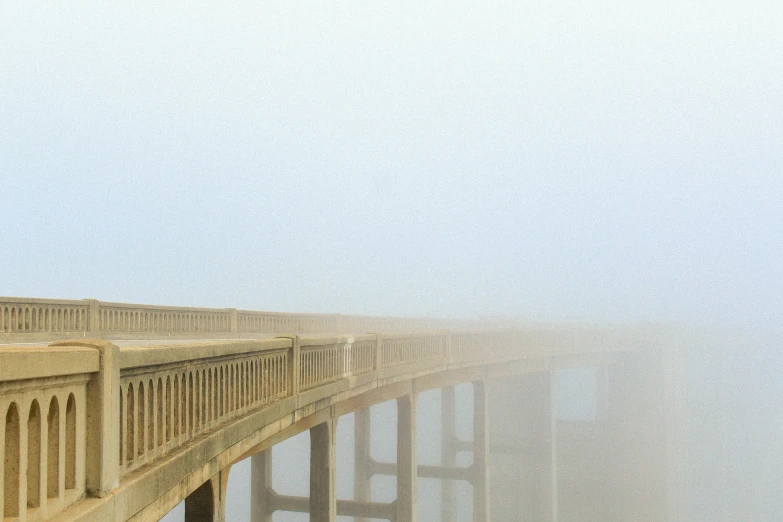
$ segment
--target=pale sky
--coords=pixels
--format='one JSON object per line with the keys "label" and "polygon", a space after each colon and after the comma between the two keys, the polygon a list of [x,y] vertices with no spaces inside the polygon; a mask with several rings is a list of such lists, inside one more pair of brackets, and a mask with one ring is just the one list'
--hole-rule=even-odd
{"label": "pale sky", "polygon": [[539,320],[658,321],[744,325],[776,325],[783,314],[783,9],[780,1],[725,2],[392,2],[299,2],[212,4],[2,2],[0,17],[0,295],[97,299],[130,302],[275,310],[436,316],[520,315]]}

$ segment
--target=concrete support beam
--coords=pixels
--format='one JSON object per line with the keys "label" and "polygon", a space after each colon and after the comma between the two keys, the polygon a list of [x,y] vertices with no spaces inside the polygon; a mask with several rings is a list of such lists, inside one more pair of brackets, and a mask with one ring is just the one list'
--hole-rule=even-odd
{"label": "concrete support beam", "polygon": [[[459,446],[456,436],[456,402],[454,386],[448,386],[441,389],[441,467],[450,468],[456,467]],[[441,522],[451,522],[456,519],[456,503],[455,488],[452,480],[442,480],[441,485]],[[423,477],[422,471],[420,467],[419,474]]]}
{"label": "concrete support beam", "polygon": [[[472,467],[451,467],[427,465],[417,465],[417,477],[438,479],[446,481],[453,481],[458,480],[472,483],[475,475]],[[380,475],[397,476],[397,465],[393,463],[378,462],[373,460],[370,465],[372,475]]]}
{"label": "concrete support beam", "polygon": [[[337,500],[336,507],[337,515],[342,516],[371,519],[383,519],[393,521],[395,516],[396,502],[388,503],[379,503],[345,500]],[[274,510],[303,513],[310,513],[309,499],[305,497],[300,497],[281,495],[273,493],[270,496],[270,507]]]}
{"label": "concrete support beam", "polygon": [[272,448],[270,448],[251,456],[251,511],[250,522],[272,522],[272,516],[273,510],[269,498],[272,491]]}
{"label": "concrete support beam", "polygon": [[472,480],[473,488],[473,522],[489,522],[490,518],[489,486],[488,455],[489,438],[487,416],[487,396],[484,382],[478,381],[473,383],[474,393],[474,412]]}
{"label": "concrete support beam", "polygon": [[336,522],[336,445],[335,441],[336,419],[330,419],[310,429],[311,450],[310,465],[310,522]]}
{"label": "concrete support beam", "polygon": [[[371,423],[370,407],[364,409],[358,410],[354,413],[354,500],[361,502],[369,502],[371,499],[371,479],[372,473],[370,467],[372,462],[371,451]],[[362,517],[357,517],[354,522],[369,522],[368,518]]]}
{"label": "concrete support beam", "polygon": [[417,518],[416,504],[417,490],[416,431],[416,395],[407,395],[397,399],[397,412],[398,416],[397,431],[397,485],[396,522],[416,522]]}

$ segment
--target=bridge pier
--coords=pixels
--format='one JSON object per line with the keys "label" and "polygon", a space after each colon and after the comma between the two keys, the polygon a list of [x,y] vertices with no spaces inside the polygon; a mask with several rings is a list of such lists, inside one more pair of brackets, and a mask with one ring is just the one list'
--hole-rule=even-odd
{"label": "bridge pier", "polygon": [[417,518],[416,506],[417,486],[416,433],[416,421],[417,401],[415,393],[397,398],[397,481],[396,522],[416,522]]}
{"label": "bridge pier", "polygon": [[251,511],[250,522],[272,522],[272,516],[273,512],[270,508],[270,494],[273,493],[272,486],[272,448],[269,448],[251,456]]}
{"label": "bridge pier", "polygon": [[[456,468],[458,448],[456,433],[456,399],[454,386],[448,386],[441,389],[441,466],[445,468]],[[441,483],[441,522],[451,522],[456,519],[456,505],[455,486],[453,480],[443,479]]]}
{"label": "bridge pier", "polygon": [[489,456],[493,472],[493,485],[491,493],[491,503],[496,522],[556,522],[558,518],[558,485],[556,459],[556,421],[553,403],[553,376],[549,371],[529,374],[491,382],[487,386],[485,394],[491,396],[490,419],[492,430]]}
{"label": "bridge pier", "polygon": [[[372,472],[370,467],[371,461],[371,424],[370,407],[354,411],[354,500],[362,502],[370,502],[371,498],[371,482]],[[369,522],[369,519],[365,517],[355,517],[354,522]]]}
{"label": "bridge pier", "polygon": [[311,454],[310,459],[310,522],[335,522],[337,514],[336,487],[336,445],[335,434],[337,419],[330,419],[310,429]]}
{"label": "bridge pier", "polygon": [[[474,395],[474,406],[473,441],[464,442],[457,439],[455,416],[455,388],[451,386],[442,389],[442,409],[441,440],[444,445],[441,451],[441,466],[415,465],[415,444],[413,448],[414,456],[410,464],[415,466],[415,477],[440,479],[441,483],[441,518],[443,522],[453,522],[456,518],[456,497],[454,493],[454,481],[460,480],[470,483],[473,488],[473,522],[490,522],[489,491],[489,441],[487,399],[485,384],[479,380],[473,383]],[[398,517],[400,500],[407,492],[399,490],[401,464],[409,459],[406,453],[401,454],[398,446],[398,464],[378,462],[368,456],[362,472],[368,481],[375,474],[398,476]],[[398,401],[398,444],[401,440],[406,441],[410,432],[400,424],[409,414],[399,406],[400,397]],[[468,467],[457,467],[456,456],[459,450],[473,452],[473,464]],[[414,494],[411,511],[415,518],[416,499]],[[415,426],[411,436],[415,439]]]}

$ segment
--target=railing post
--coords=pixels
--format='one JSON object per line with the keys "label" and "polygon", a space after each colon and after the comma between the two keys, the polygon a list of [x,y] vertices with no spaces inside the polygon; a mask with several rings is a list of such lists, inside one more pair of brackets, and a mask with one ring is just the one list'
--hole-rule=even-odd
{"label": "railing post", "polygon": [[301,351],[300,336],[296,335],[281,335],[276,338],[281,338],[290,339],[292,343],[289,360],[287,366],[287,378],[289,383],[291,383],[290,390],[292,396],[297,395],[300,391],[301,377],[300,379]]}
{"label": "railing post", "polygon": [[229,332],[233,333],[237,333],[239,329],[238,326],[238,313],[236,308],[229,308]]}
{"label": "railing post", "polygon": [[373,370],[377,370],[380,369],[381,363],[382,336],[380,333],[376,334],[376,343],[373,358]]}
{"label": "railing post", "polygon": [[99,370],[87,384],[86,435],[86,489],[89,496],[102,497],[119,486],[120,418],[119,398],[120,388],[119,348],[108,341],[89,340],[68,340],[52,343],[51,346],[83,346],[97,349],[100,355]]}
{"label": "railing post", "polygon": [[300,390],[300,378],[301,352],[300,337],[297,335],[292,337],[292,354],[291,359],[289,362],[289,377],[291,384],[291,391],[292,395],[298,395]]}
{"label": "railing post", "polygon": [[444,346],[444,355],[447,361],[450,363],[452,362],[452,352],[451,335],[451,331],[447,330],[445,333]]}
{"label": "railing post", "polygon": [[88,306],[86,325],[86,331],[90,337],[100,337],[100,318],[99,301],[95,299],[86,299]]}

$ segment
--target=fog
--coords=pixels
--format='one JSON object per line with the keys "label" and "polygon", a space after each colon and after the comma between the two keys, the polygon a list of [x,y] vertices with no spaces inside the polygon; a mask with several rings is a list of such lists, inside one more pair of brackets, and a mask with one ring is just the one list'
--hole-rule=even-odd
{"label": "fog", "polygon": [[[207,4],[2,2],[0,19],[0,295],[67,298],[282,311],[452,317],[513,316],[532,321],[677,324],[720,340],[687,347],[690,520],[781,520],[782,422],[779,336],[783,314],[783,4],[771,1],[607,2],[328,2]],[[583,411],[593,369],[558,375],[559,412]],[[351,428],[341,428],[342,446],[350,444]],[[422,421],[423,433],[438,429]]]}

